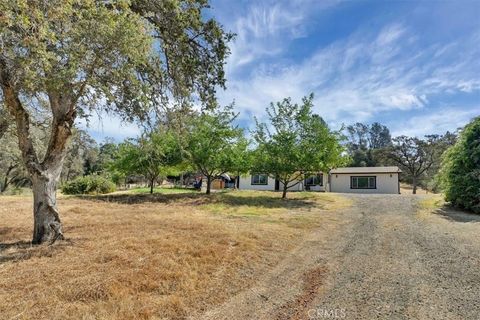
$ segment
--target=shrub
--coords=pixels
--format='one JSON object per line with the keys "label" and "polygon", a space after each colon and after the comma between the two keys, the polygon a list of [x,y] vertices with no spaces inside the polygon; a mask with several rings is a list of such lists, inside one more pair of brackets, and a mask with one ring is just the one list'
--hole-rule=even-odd
{"label": "shrub", "polygon": [[102,194],[109,193],[115,191],[115,184],[109,180],[105,178],[100,176],[93,175],[89,176],[80,177],[66,183],[62,187],[62,193],[67,194]]}
{"label": "shrub", "polygon": [[476,213],[480,213],[480,117],[477,117],[463,129],[456,144],[447,151],[442,161],[441,178],[442,186],[445,193],[446,200],[456,206],[470,210]]}

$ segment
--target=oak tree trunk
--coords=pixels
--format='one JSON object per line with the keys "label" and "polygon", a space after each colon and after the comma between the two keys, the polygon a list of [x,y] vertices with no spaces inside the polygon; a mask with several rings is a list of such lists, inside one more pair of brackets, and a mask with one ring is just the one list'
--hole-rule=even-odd
{"label": "oak tree trunk", "polygon": [[52,243],[63,238],[62,226],[56,204],[56,187],[59,176],[58,170],[47,170],[41,173],[35,174],[32,177],[32,187],[34,199],[34,227],[32,244],[38,244],[48,242]]}
{"label": "oak tree trunk", "polygon": [[413,182],[412,180],[413,188],[413,194],[416,194],[417,190],[417,181],[416,177],[413,177]]}
{"label": "oak tree trunk", "polygon": [[56,205],[56,185],[61,172],[65,156],[68,139],[71,135],[76,115],[75,103],[81,93],[76,94],[77,98],[73,99],[72,91],[65,90],[49,91],[48,96],[52,113],[51,130],[50,137],[43,161],[39,159],[33,144],[32,135],[30,131],[30,114],[24,107],[21,100],[19,91],[15,88],[13,78],[8,70],[6,61],[0,58],[0,88],[3,94],[3,102],[11,116],[15,121],[16,132],[18,140],[18,145],[22,155],[22,159],[31,179],[34,198],[34,229],[32,243],[37,244],[49,241],[52,243],[59,239],[63,239],[62,226]]}

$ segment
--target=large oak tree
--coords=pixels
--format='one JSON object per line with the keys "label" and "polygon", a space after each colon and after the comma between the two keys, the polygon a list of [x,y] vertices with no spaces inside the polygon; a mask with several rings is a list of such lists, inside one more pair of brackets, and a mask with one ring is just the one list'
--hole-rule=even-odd
{"label": "large oak tree", "polygon": [[434,166],[438,166],[442,155],[449,145],[449,136],[447,132],[447,136],[433,135],[427,135],[424,140],[416,137],[399,136],[393,139],[393,144],[386,151],[386,157],[390,159],[393,163],[399,166],[408,177],[412,179],[413,194],[416,194],[417,188],[419,183],[424,176],[424,174]]}
{"label": "large oak tree", "polygon": [[[224,85],[223,65],[228,51],[226,44],[232,36],[224,32],[216,21],[205,19],[204,9],[209,6],[206,0],[124,0],[111,1],[87,0],[5,0],[0,2],[0,109],[3,105],[14,120],[23,162],[32,181],[34,198],[34,222],[33,243],[52,242],[63,237],[62,226],[56,203],[56,189],[66,152],[67,144],[77,117],[103,111],[120,114],[125,120],[144,119],[156,105],[169,105],[168,99],[196,98],[205,104],[214,102],[215,87]],[[31,129],[31,111],[37,109],[48,110],[51,130],[45,155],[39,154],[34,148]]]}

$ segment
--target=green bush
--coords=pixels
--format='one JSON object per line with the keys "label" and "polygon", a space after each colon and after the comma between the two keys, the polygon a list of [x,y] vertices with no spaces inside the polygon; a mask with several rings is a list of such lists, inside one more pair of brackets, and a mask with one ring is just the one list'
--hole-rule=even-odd
{"label": "green bush", "polygon": [[71,181],[65,183],[62,187],[62,193],[67,194],[102,194],[109,193],[115,191],[115,184],[109,180],[105,178],[100,176],[93,175],[91,176],[86,176],[77,178]]}
{"label": "green bush", "polygon": [[477,117],[463,129],[456,144],[447,151],[442,162],[442,167],[440,175],[443,189],[445,193],[446,200],[459,207],[470,210],[476,213],[480,213],[480,117]]}

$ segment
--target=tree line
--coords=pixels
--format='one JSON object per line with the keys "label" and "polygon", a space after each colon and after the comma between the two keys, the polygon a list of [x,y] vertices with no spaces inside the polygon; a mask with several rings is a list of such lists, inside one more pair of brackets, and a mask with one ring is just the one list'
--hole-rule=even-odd
{"label": "tree line", "polygon": [[440,180],[438,176],[441,162],[442,156],[447,149],[455,144],[457,137],[457,133],[447,132],[442,135],[433,134],[422,137],[410,137],[403,135],[392,138],[389,128],[377,122],[370,124],[356,123],[345,128],[346,138],[346,146],[350,159],[349,165],[356,167],[366,167],[396,165],[402,169],[401,180],[412,185],[414,195],[418,186],[433,192],[440,192]]}
{"label": "tree line", "polygon": [[[251,172],[266,173],[281,182],[285,198],[287,191],[301,181],[301,177],[340,166],[379,166],[398,165],[402,170],[401,180],[412,185],[415,194],[418,186],[433,192],[438,192],[442,189],[441,166],[444,152],[454,146],[458,138],[457,133],[447,132],[443,135],[427,135],[423,138],[402,136],[392,138],[389,128],[379,123],[366,124],[356,123],[338,131],[332,131],[321,117],[313,113],[313,95],[304,98],[301,104],[295,104],[289,97],[267,107],[268,122],[256,121],[256,126],[247,139],[245,130],[234,124],[237,116],[232,106],[179,114],[164,119],[137,138],[130,138],[118,144],[109,139],[99,145],[84,130],[74,129],[60,176],[60,183],[64,184],[80,176],[102,176],[118,185],[124,183],[127,178],[131,181],[147,181],[152,194],[156,183],[160,183],[168,176],[178,176],[185,172],[195,172],[205,177],[206,194],[210,193],[212,181],[226,174],[237,176]],[[10,130],[4,134],[0,148],[0,191],[5,191],[8,186],[30,186],[27,172],[21,167],[21,155],[15,144],[15,137]],[[40,152],[45,152],[45,128],[38,124],[35,128],[36,145]],[[69,189],[80,193],[87,190]]]}
{"label": "tree line", "polygon": [[[83,162],[84,176],[90,173],[99,174],[104,173],[117,184],[129,177],[141,177],[147,181],[152,194],[155,184],[169,176],[177,176],[185,172],[194,172],[205,178],[205,189],[207,194],[211,193],[212,182],[226,174],[237,176],[251,172],[265,173],[278,180],[282,185],[283,190],[282,197],[286,197],[288,191],[301,181],[305,175],[316,174],[321,171],[325,172],[334,167],[345,164],[346,157],[342,154],[344,149],[340,142],[341,133],[330,130],[326,122],[318,115],[313,113],[313,95],[304,98],[301,104],[293,103],[289,97],[266,108],[269,117],[267,122],[256,121],[256,127],[251,133],[251,138],[247,138],[245,130],[235,123],[237,116],[232,105],[198,112],[193,111],[186,115],[173,117],[174,120],[163,120],[137,138],[130,138],[118,144],[104,144],[90,152],[86,150],[78,152],[78,144],[73,150],[75,155],[84,155],[76,161]],[[109,162],[91,161],[87,156],[97,154]],[[66,157],[73,164],[75,158]],[[181,127],[177,122],[181,118]],[[108,155],[102,149],[109,150]]]}

